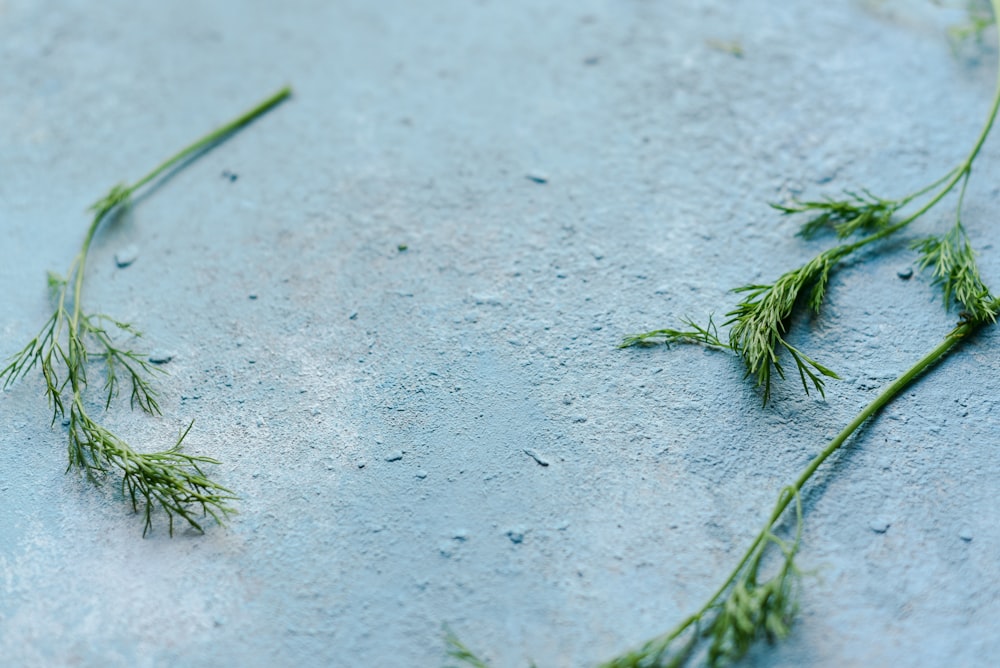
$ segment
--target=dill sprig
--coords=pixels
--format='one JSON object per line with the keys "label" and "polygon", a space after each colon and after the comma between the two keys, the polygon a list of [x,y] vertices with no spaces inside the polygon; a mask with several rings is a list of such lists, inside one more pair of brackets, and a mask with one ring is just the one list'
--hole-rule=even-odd
{"label": "dill sprig", "polygon": [[116,342],[119,337],[138,338],[142,334],[130,324],[101,313],[86,313],[83,309],[82,295],[89,250],[102,224],[123,212],[131,203],[135,193],[161,175],[185,165],[289,97],[292,89],[286,87],[234,120],[203,137],[160,164],[133,184],[118,184],[92,206],[93,217],[79,251],[65,276],[48,273],[48,290],[55,309],[38,334],[0,370],[0,380],[5,390],[36,367],[40,368],[53,423],[62,418],[68,428],[69,469],[80,468],[95,482],[116,470],[121,477],[121,490],[135,511],[144,510],[144,536],[152,527],[152,513],[157,506],[166,513],[172,536],[176,517],[202,532],[197,512],[220,523],[235,510],[229,503],[237,499],[232,491],[206,477],[203,467],[220,463],[212,458],[186,454],[180,450],[193,424],[189,424],[166,451],[139,453],[124,440],[94,420],[87,408],[86,395],[90,385],[88,374],[92,361],[103,362],[103,409],[108,410],[124,384],[128,388],[130,406],[155,417],[161,414],[151,377],[161,371],[140,354]]}
{"label": "dill sprig", "polygon": [[[779,640],[788,635],[797,608],[796,592],[801,573],[795,562],[802,535],[802,506],[799,491],[793,486],[782,491],[769,521],[754,540],[735,569],[720,588],[698,612],[688,617],[668,633],[649,641],[641,647],[602,664],[603,668],[646,668],[654,666],[679,667],[692,658],[702,648],[706,663],[711,666],[724,665],[741,659],[758,639]],[[792,540],[781,539],[775,532],[786,509],[794,501],[795,531]],[[779,550],[781,563],[775,574],[762,581],[761,569],[763,560],[770,548]]]}
{"label": "dill sprig", "polygon": [[771,203],[771,207],[787,215],[811,213],[818,214],[801,226],[798,234],[807,239],[812,239],[824,230],[832,230],[840,238],[846,238],[858,232],[874,232],[884,229],[890,225],[892,216],[905,202],[901,200],[888,200],[877,197],[865,188],[860,194],[852,191],[844,191],[844,199],[837,200],[829,197],[814,201],[793,199],[790,204]]}
{"label": "dill sprig", "polygon": [[[882,391],[810,463],[792,485],[784,489],[763,530],[755,538],[731,575],[699,611],[679,623],[673,630],[606,664],[613,668],[682,666],[698,655],[710,666],[721,666],[741,658],[759,638],[776,640],[788,634],[794,613],[794,583],[800,572],[794,562],[802,531],[801,491],[831,454],[839,450],[857,430],[914,381],[981,326],[995,322],[1000,300],[992,295],[982,279],[970,241],[960,218],[971,167],[992,127],[1000,105],[1000,69],[998,65],[998,83],[989,115],[972,150],[960,165],[921,190],[899,200],[882,200],[866,190],[841,200],[795,201],[788,206],[772,205],[784,214],[812,214],[799,233],[808,239],[830,229],[842,240],[859,233],[868,236],[824,251],[805,264],[783,274],[772,284],[746,286],[735,291],[745,295],[725,324],[731,326],[728,348],[742,356],[748,371],[763,388],[765,404],[770,394],[771,369],[782,370],[776,353],[783,348],[795,360],[808,393],[807,377],[820,392],[823,387],[802,370],[811,367],[825,376],[834,376],[788,345],[783,335],[796,310],[806,307],[814,313],[820,312],[831,270],[848,255],[909,226],[960,184],[954,223],[944,234],[927,236],[912,245],[920,256],[920,269],[930,269],[935,284],[941,286],[946,309],[956,302],[965,308],[960,321],[943,340]],[[761,584],[757,576],[762,553],[774,544],[784,557],[777,575]],[[796,504],[796,537],[791,543],[777,539],[772,531],[794,497]],[[894,223],[893,216],[906,204],[932,193],[915,212]],[[635,345],[648,340],[641,335],[628,337],[622,345]],[[991,0],[995,22],[1000,21],[1000,0]],[[695,335],[684,340],[702,343]]]}
{"label": "dill sprig", "polygon": [[660,344],[666,345],[675,344],[698,344],[712,348],[730,348],[730,346],[719,338],[717,328],[710,314],[707,325],[701,326],[689,318],[682,319],[682,323],[690,329],[685,330],[669,329],[655,330],[641,334],[625,337],[619,348],[635,346],[644,346]]}
{"label": "dill sprig", "polygon": [[984,33],[993,23],[993,18],[990,12],[989,2],[985,0],[967,0],[965,4],[966,14],[966,19],[964,23],[952,26],[947,30],[953,54],[958,56],[964,45],[970,42],[982,46]]}
{"label": "dill sprig", "polygon": [[809,393],[811,384],[824,397],[824,377],[839,379],[837,374],[791,345],[785,338],[789,320],[802,295],[808,290],[807,304],[814,313],[818,313],[825,294],[831,269],[845,252],[842,245],[820,254],[804,265],[784,274],[771,285],[747,285],[733,291],[745,295],[735,308],[726,314],[730,318],[725,324],[731,326],[729,338],[730,348],[744,359],[747,375],[755,378],[757,385],[763,389],[763,403],[768,403],[771,391],[772,369],[782,378],[786,376],[777,352],[783,348],[794,361],[805,392]]}
{"label": "dill sprig", "polygon": [[[841,241],[861,234],[855,241],[845,242],[821,252],[799,267],[784,273],[772,283],[747,285],[734,289],[744,297],[730,313],[724,326],[731,326],[728,346],[718,346],[707,337],[700,337],[697,329],[688,330],[660,329],[624,337],[620,348],[643,344],[683,342],[704,344],[714,348],[728,348],[743,358],[747,377],[753,377],[762,392],[764,405],[770,400],[774,371],[783,379],[782,352],[792,358],[807,395],[811,387],[824,395],[824,378],[838,378],[836,373],[789,344],[786,335],[792,319],[803,311],[820,313],[831,274],[843,260],[860,250],[896,234],[921,218],[950,193],[961,186],[955,214],[957,230],[940,237],[929,237],[918,244],[923,266],[934,266],[936,280],[945,290],[946,306],[953,297],[981,318],[990,295],[982,291],[982,283],[961,271],[948,278],[957,266],[970,267],[966,259],[972,257],[960,222],[965,190],[974,162],[991,130],[1000,107],[1000,72],[998,68],[998,84],[985,123],[967,156],[955,167],[917,191],[895,200],[881,198],[864,189],[859,192],[846,191],[843,199],[795,200],[788,204],[770,204],[784,215],[811,215],[798,231],[800,236],[811,240],[824,230],[832,230]],[[913,203],[922,202],[916,210],[897,221],[893,216]],[[1000,4],[992,0],[995,15]]]}
{"label": "dill sprig", "polygon": [[961,304],[972,319],[979,321],[996,320],[996,310],[993,304],[994,300],[981,278],[972,247],[961,221],[956,221],[949,231],[941,235],[927,237],[916,242],[913,246],[921,255],[919,265],[921,269],[931,268],[934,283],[941,286],[946,308],[955,303]]}
{"label": "dill sprig", "polygon": [[[762,531],[755,537],[732,573],[699,611],[683,620],[671,631],[649,641],[638,649],[615,658],[603,665],[609,668],[679,668],[703,651],[705,664],[714,668],[730,663],[744,655],[755,642],[761,639],[779,640],[788,634],[795,614],[795,586],[801,573],[794,560],[801,541],[803,518],[800,493],[823,464],[848,441],[855,432],[918,378],[982,325],[992,322],[1000,304],[1000,299],[993,298],[984,307],[987,316],[979,320],[969,313],[932,349],[888,386],[849,423],[809,464],[792,484],[784,488]],[[760,583],[759,572],[761,560],[772,545],[781,551],[782,564],[776,575]],[[795,501],[795,536],[792,541],[782,540],[774,534],[788,508]]]}
{"label": "dill sprig", "polygon": [[[995,322],[1000,305],[1000,298],[994,297],[982,280],[972,247],[961,221],[962,206],[972,165],[991,129],[1000,106],[1000,68],[998,64],[998,82],[990,112],[976,142],[965,160],[938,180],[899,200],[883,200],[865,190],[840,200],[797,201],[775,208],[786,214],[813,214],[799,234],[809,238],[830,229],[842,240],[855,235],[868,235],[823,251],[805,264],[786,272],[771,284],[752,284],[734,290],[744,298],[728,315],[724,326],[730,326],[728,344],[721,339],[711,318],[704,328],[685,318],[686,329],[661,329],[626,337],[620,347],[654,344],[692,343],[733,351],[742,357],[748,372],[763,389],[765,404],[769,398],[772,369],[784,376],[778,353],[782,350],[794,360],[807,394],[810,384],[822,394],[823,378],[837,375],[787,343],[785,336],[791,318],[804,308],[816,314],[821,309],[832,270],[851,253],[902,230],[922,216],[961,183],[954,225],[944,234],[926,237],[915,244],[922,269],[931,269],[935,283],[942,287],[946,308],[956,301],[966,309],[957,325],[932,349],[887,386],[814,457],[793,483],[783,488],[762,530],[756,535],[729,576],[698,611],[682,620],[672,630],[604,664],[606,668],[677,668],[695,660],[715,668],[741,659],[759,639],[779,640],[790,633],[796,610],[796,595],[801,572],[795,560],[802,540],[803,521],[802,492],[823,464],[891,401],[981,326]],[[478,668],[486,664],[451,635],[448,643],[462,651],[453,655]],[[779,538],[778,532],[793,502],[795,527],[793,539]],[[771,577],[762,577],[762,563],[777,549],[779,566]],[[896,223],[892,216],[913,201],[929,195],[917,210]],[[995,22],[1000,21],[1000,0],[991,0]]]}
{"label": "dill sprig", "polygon": [[449,658],[459,662],[460,664],[474,668],[490,668],[488,663],[479,657],[468,647],[459,638],[451,629],[446,627],[445,630],[445,640],[447,647],[447,654]]}

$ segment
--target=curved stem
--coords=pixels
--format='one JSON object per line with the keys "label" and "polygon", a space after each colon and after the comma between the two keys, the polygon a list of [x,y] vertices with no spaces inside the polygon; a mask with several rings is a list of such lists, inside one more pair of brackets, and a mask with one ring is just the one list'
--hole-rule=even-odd
{"label": "curved stem", "polygon": [[[929,186],[906,197],[901,200],[904,204],[928,191],[944,180],[946,184],[927,202],[916,211],[897,223],[847,246],[852,252],[868,244],[886,237],[906,227],[932,208],[951,191],[960,180],[971,175],[973,162],[978,155],[992,129],[1000,108],[1000,58],[998,58],[997,75],[997,82],[991,106],[985,123],[972,148],[964,160],[957,167],[940,179]],[[991,0],[995,21],[1000,22],[1000,0]]]}
{"label": "curved stem", "polygon": [[[752,541],[736,566],[718,589],[697,612],[689,616],[669,633],[663,636],[658,643],[663,649],[693,624],[697,624],[719,601],[753,558],[760,558],[760,549],[793,499],[797,498],[802,489],[826,460],[843,446],[849,437],[856,432],[861,425],[874,416],[925,371],[949,352],[953,347],[977,328],[980,323],[963,322],[946,335],[942,341],[888,386],[870,403],[816,456],[791,485],[785,488],[764,526]],[[994,301],[994,306],[1000,307],[1000,299]]]}
{"label": "curved stem", "polygon": [[290,97],[292,93],[291,87],[286,86],[245,113],[232,121],[208,134],[164,161],[145,176],[128,188],[130,194],[172,167],[192,156],[215,145]]}
{"label": "curved stem", "polygon": [[[237,118],[205,135],[158,165],[152,170],[133,184],[121,188],[118,201],[125,202],[138,190],[171,168],[210,149],[214,146],[290,97],[293,89],[286,86]],[[82,315],[81,298],[86,263],[92,242],[100,225],[117,206],[98,209],[90,225],[67,280],[73,281],[73,309],[69,324],[70,336],[76,335],[79,331],[80,320]],[[72,346],[70,346],[70,364],[78,362]],[[71,374],[74,393],[78,390],[78,383],[75,374]]]}

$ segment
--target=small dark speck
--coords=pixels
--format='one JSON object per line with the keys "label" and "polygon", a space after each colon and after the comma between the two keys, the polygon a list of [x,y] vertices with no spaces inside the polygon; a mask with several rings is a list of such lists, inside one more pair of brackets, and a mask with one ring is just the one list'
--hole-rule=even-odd
{"label": "small dark speck", "polygon": [[901,279],[905,280],[909,280],[913,275],[913,270],[910,266],[905,269],[897,271],[897,276]]}
{"label": "small dark speck", "polygon": [[536,172],[532,172],[525,175],[526,178],[531,181],[538,184],[546,184],[549,180],[547,176]]}
{"label": "small dark speck", "polygon": [[251,300],[256,300],[258,299],[258,295],[256,294],[249,294],[248,297]]}
{"label": "small dark speck", "polygon": [[397,246],[397,250],[402,253],[408,250],[408,245],[404,244],[400,244]]}
{"label": "small dark speck", "polygon": [[543,467],[548,467],[550,463],[547,458],[531,449],[524,449],[523,452],[533,459],[539,465]]}
{"label": "small dark speck", "polygon": [[505,532],[506,535],[512,543],[516,544],[520,544],[523,542],[525,535],[525,530],[518,528],[512,528]]}
{"label": "small dark speck", "polygon": [[173,358],[173,354],[166,352],[158,352],[151,353],[148,359],[150,363],[156,364],[160,365],[169,363]]}
{"label": "small dark speck", "polygon": [[354,313],[353,311],[349,317],[350,320],[356,320],[358,316],[358,312],[355,311]]}
{"label": "small dark speck", "polygon": [[874,533],[881,534],[885,534],[891,526],[891,522],[884,518],[874,518],[869,523],[869,527]]}
{"label": "small dark speck", "polygon": [[221,173],[222,178],[228,179],[231,182],[235,182],[238,178],[238,174],[226,170]]}
{"label": "small dark speck", "polygon": [[600,58],[597,56],[591,56],[584,59],[583,63],[588,66],[592,66],[596,65],[600,62]]}

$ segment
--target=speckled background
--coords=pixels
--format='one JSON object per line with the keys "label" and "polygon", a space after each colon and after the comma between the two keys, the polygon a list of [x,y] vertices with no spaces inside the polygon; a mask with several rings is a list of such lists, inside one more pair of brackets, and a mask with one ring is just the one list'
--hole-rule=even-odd
{"label": "speckled background", "polygon": [[[823,401],[783,384],[766,410],[732,357],[693,348],[617,351],[621,335],[729,309],[735,285],[769,280],[825,246],[800,240],[766,202],[866,186],[891,197],[921,187],[963,157],[985,116],[996,76],[993,40],[954,56],[945,32],[963,13],[926,2],[651,0],[368,2],[47,2],[0,0],[0,354],[17,351],[47,318],[44,271],[68,266],[88,222],[84,209],[117,181],[138,178],[156,162],[290,82],[295,98],[164,184],[98,238],[88,278],[87,303],[143,328],[147,347],[174,355],[161,382],[164,418],[151,420],[117,407],[106,421],[141,447],[162,447],[192,418],[189,450],[221,459],[214,475],[243,497],[229,527],[169,538],[162,522],[148,538],[111,485],[99,492],[66,469],[65,434],[50,422],[37,376],[0,394],[0,661],[10,666],[440,666],[444,657],[443,623],[498,666],[593,666],[672,626],[712,592],[762,522],[778,491],[882,387],[938,341],[954,322],[925,276],[896,277],[914,261],[904,242],[945,222],[951,199],[898,242],[836,273],[823,317],[796,325],[793,340],[841,373]],[[801,565],[809,569],[793,636],[750,657],[755,666],[985,666],[1000,653],[1000,482],[997,332],[992,329],[965,345],[861,431],[809,492]],[[988,142],[969,190],[966,219],[988,281],[1000,286],[1000,148]],[[120,269],[113,257],[131,248],[136,262]],[[736,41],[742,58],[719,48]]]}

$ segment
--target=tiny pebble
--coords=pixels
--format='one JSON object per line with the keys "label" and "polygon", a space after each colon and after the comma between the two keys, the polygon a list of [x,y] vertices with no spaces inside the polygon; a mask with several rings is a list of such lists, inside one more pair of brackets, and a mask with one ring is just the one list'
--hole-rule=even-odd
{"label": "tiny pebble", "polygon": [[537,453],[531,449],[524,449],[523,452],[533,459],[541,466],[546,467],[550,464],[548,460],[543,456]]}
{"label": "tiny pebble", "polygon": [[138,254],[138,248],[134,245],[129,245],[116,252],[115,257],[116,265],[120,268],[124,268],[129,266],[136,261]]}
{"label": "tiny pebble", "polygon": [[505,531],[505,535],[515,544],[520,544],[523,542],[525,535],[525,531],[521,529],[516,528]]}
{"label": "tiny pebble", "polygon": [[353,311],[349,317],[350,320],[356,320],[358,316],[358,312],[357,311]]}
{"label": "tiny pebble", "polygon": [[490,294],[480,294],[472,296],[475,304],[480,305],[501,306],[503,302],[500,297]]}
{"label": "tiny pebble", "polygon": [[576,423],[583,423],[587,422],[587,416],[583,415],[578,415],[573,417],[573,422]]}
{"label": "tiny pebble", "polygon": [[428,475],[427,471],[422,470],[418,470],[416,474],[416,477],[420,479],[426,479]]}
{"label": "tiny pebble", "polygon": [[231,172],[227,170],[224,170],[221,176],[226,179],[227,179],[231,182],[235,182],[238,178],[238,174]]}
{"label": "tiny pebble", "polygon": [[665,284],[660,286],[655,289],[655,294],[670,294],[673,289],[672,285]]}
{"label": "tiny pebble", "polygon": [[961,530],[958,535],[960,539],[966,542],[971,542],[974,536],[971,528],[967,527]]}
{"label": "tiny pebble", "polygon": [[455,541],[464,542],[468,539],[468,531],[464,529],[458,529],[453,532],[452,537]]}
{"label": "tiny pebble", "polygon": [[157,364],[164,364],[168,363],[172,360],[174,356],[172,353],[161,351],[156,351],[150,354],[148,359],[150,363]]}
{"label": "tiny pebble", "polygon": [[356,464],[358,469],[363,469],[367,464],[368,463],[364,460],[358,460]]}
{"label": "tiny pebble", "polygon": [[535,183],[540,184],[545,184],[549,181],[548,176],[540,172],[532,171],[525,175],[527,179]]}
{"label": "tiny pebble", "polygon": [[248,295],[248,298],[251,300],[256,300],[258,299],[258,295],[254,293],[252,293]]}
{"label": "tiny pebble", "polygon": [[404,454],[402,450],[393,450],[385,457],[385,461],[389,462],[393,462],[398,461],[402,459]]}
{"label": "tiny pebble", "polygon": [[897,276],[901,279],[905,280],[909,280],[913,275],[913,269],[909,267],[902,270],[897,271]]}
{"label": "tiny pebble", "polygon": [[874,532],[880,534],[885,534],[892,524],[889,521],[883,518],[872,519],[869,524],[869,528]]}

